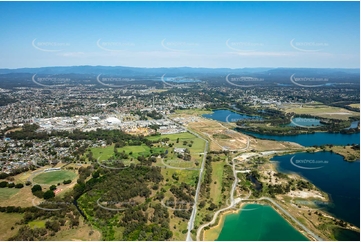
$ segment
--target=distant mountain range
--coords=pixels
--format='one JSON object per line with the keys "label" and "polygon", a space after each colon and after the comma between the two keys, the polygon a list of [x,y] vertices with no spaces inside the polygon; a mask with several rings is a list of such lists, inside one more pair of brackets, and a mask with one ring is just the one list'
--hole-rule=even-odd
{"label": "distant mountain range", "polygon": [[276,76],[291,75],[294,73],[301,73],[304,75],[329,75],[333,76],[356,75],[360,75],[360,69],[327,68],[239,68],[235,69],[227,68],[193,68],[189,67],[155,68],[142,68],[136,67],[114,66],[72,66],[64,67],[56,66],[54,67],[26,68],[10,69],[0,69],[0,75],[9,74],[37,74],[52,75],[73,74],[100,75],[98,74],[116,76],[139,77],[141,76],[146,77],[159,77],[165,74],[175,76],[209,76],[233,74],[265,75],[269,76],[270,75]]}

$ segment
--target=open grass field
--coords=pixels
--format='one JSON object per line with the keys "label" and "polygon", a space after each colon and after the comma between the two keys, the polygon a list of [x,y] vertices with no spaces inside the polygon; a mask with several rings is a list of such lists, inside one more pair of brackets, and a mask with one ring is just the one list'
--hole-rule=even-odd
{"label": "open grass field", "polygon": [[[181,148],[187,148],[191,151],[191,155],[195,153],[203,153],[205,144],[205,142],[201,139],[188,132],[183,132],[185,133],[172,134],[157,136],[150,136],[146,138],[153,141],[162,138],[169,138],[168,144],[169,143],[174,143],[174,147]],[[191,148],[187,145],[191,143],[191,140],[193,143]],[[185,140],[187,143],[186,145],[182,145]],[[179,137],[179,141],[177,144],[176,142]]]}
{"label": "open grass field", "polygon": [[360,108],[360,104],[358,103],[356,104],[351,104],[348,106],[355,108]]}
{"label": "open grass field", "polygon": [[222,190],[221,192],[222,186],[223,170],[225,163],[226,162],[213,162],[211,163],[212,167],[212,182],[210,186],[210,197],[213,198],[213,202],[216,204],[220,204],[218,203],[221,202],[222,198]]}
{"label": "open grass field", "polygon": [[[16,189],[19,192],[17,192],[9,198],[7,199],[0,199],[0,206],[13,206],[28,207],[33,206],[32,201],[32,200],[34,197],[31,192],[31,188],[26,186],[24,188],[20,189]],[[9,189],[7,188],[0,188],[3,189]],[[15,189],[15,188],[9,188],[11,189]]]}
{"label": "open grass field", "polygon": [[[155,153],[159,153],[164,151],[164,149],[162,148],[153,147],[151,153],[151,148],[145,145],[141,145],[139,146],[125,146],[117,149],[118,152],[123,152],[123,151],[128,154],[132,153],[128,156],[135,159],[137,159],[137,157],[142,155],[147,156],[151,154],[152,152]],[[106,160],[114,156],[114,145],[109,145],[111,146],[91,148],[91,150],[93,154],[93,157],[100,160]],[[158,139],[153,139],[155,140],[159,139],[157,138]],[[161,136],[156,136],[159,137]]]}
{"label": "open grass field", "polygon": [[34,229],[35,228],[45,228],[45,222],[47,221],[43,220],[33,220],[35,221],[31,221],[27,224],[31,227],[30,228]]}
{"label": "open grass field", "polygon": [[[1,227],[0,239],[1,241],[5,241],[9,239],[11,237],[16,235],[20,227],[19,225],[15,225],[16,222],[21,222],[19,221],[23,218],[23,214],[15,213],[1,213],[0,211],[0,229]],[[14,227],[14,228],[12,231],[11,228]]]}
{"label": "open grass field", "polygon": [[145,145],[140,145],[142,146],[126,146],[118,149],[117,148],[118,152],[123,152],[123,151],[128,154],[129,154],[129,156],[137,160],[138,156],[148,156],[152,153],[163,153],[165,149],[161,148],[153,147],[151,148]]}
{"label": "open grass field", "polygon": [[33,178],[33,181],[34,183],[51,185],[54,184],[61,183],[65,180],[69,180],[67,179],[73,180],[77,175],[77,174],[71,171],[59,170],[61,171],[57,171],[45,172],[41,173]]}
{"label": "open grass field", "polygon": [[342,108],[329,106],[323,104],[317,103],[311,103],[313,104],[296,105],[294,104],[285,106],[285,111],[288,113],[293,112],[297,114],[308,114],[323,118],[331,118],[335,119],[346,120],[350,117],[355,116],[360,116],[359,112],[355,112],[347,110]]}
{"label": "open grass field", "polygon": [[0,188],[0,201],[2,201],[6,200],[10,198],[16,194],[20,191],[20,189],[14,188]]}
{"label": "open grass field", "polygon": [[92,154],[93,152],[93,157],[96,159],[104,160],[108,159],[112,157],[114,153],[114,145],[109,145],[111,146],[101,147],[91,148]]}

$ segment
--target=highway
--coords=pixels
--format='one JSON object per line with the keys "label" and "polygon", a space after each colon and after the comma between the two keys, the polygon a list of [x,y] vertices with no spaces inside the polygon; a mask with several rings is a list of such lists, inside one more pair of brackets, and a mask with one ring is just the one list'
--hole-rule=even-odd
{"label": "highway", "polygon": [[202,137],[196,133],[187,129],[188,131],[189,132],[193,134],[199,138],[204,140],[205,141],[205,145],[203,158],[199,175],[194,202],[192,213],[188,223],[187,230],[188,228],[187,234],[186,241],[192,241],[191,235],[191,231],[194,227],[194,224],[197,212],[197,208],[199,193],[200,191],[202,178],[204,170],[205,162],[207,154],[209,144],[207,140],[206,140]]}

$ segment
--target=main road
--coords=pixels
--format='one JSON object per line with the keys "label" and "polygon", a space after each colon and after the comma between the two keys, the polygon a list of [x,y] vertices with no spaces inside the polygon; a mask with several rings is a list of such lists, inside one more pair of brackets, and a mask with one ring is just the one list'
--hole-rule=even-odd
{"label": "main road", "polygon": [[194,224],[197,212],[197,207],[198,201],[201,185],[202,178],[204,170],[205,162],[207,154],[208,149],[208,145],[209,145],[208,141],[196,133],[192,131],[187,129],[187,131],[191,133],[199,138],[204,140],[205,142],[205,146],[203,154],[203,158],[199,175],[194,202],[193,207],[192,213],[188,223],[187,230],[188,228],[187,234],[186,241],[192,241],[191,234],[192,229],[194,228]]}
{"label": "main road", "polygon": [[179,125],[188,132],[205,141],[205,145],[203,155],[203,157],[200,170],[196,191],[192,212],[188,223],[186,241],[192,241],[191,232],[194,227],[194,224],[197,212],[197,207],[200,190],[201,186],[202,178],[204,170],[205,162],[208,150],[209,142],[198,134],[188,129],[182,125],[175,121],[169,118],[164,115],[163,117],[170,120]]}

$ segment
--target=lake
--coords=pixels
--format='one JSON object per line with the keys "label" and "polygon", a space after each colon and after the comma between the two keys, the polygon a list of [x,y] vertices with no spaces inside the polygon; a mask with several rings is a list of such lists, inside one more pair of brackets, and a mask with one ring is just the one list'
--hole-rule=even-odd
{"label": "lake", "polygon": [[350,162],[344,161],[343,157],[337,154],[329,152],[317,152],[315,153],[300,153],[273,157],[271,161],[276,161],[278,165],[277,168],[279,171],[284,173],[295,172],[304,177],[321,190],[329,194],[332,203],[327,206],[323,207],[326,211],[332,214],[337,218],[345,221],[350,222],[359,227],[360,225],[360,161]]}
{"label": "lake", "polygon": [[290,123],[285,126],[289,126],[296,127],[294,126],[305,127],[312,127],[323,126],[320,122],[320,120],[319,119],[311,118],[307,118],[297,117],[292,119],[291,123]]}
{"label": "lake", "polygon": [[203,117],[219,121],[224,122],[236,122],[240,120],[249,119],[257,120],[261,120],[263,119],[259,116],[252,116],[243,114],[239,114],[226,109],[222,109],[220,110],[214,110],[212,114],[204,114],[202,115]]}
{"label": "lake", "polygon": [[308,239],[291,225],[269,205],[251,204],[247,204],[241,209],[239,213],[226,215],[222,229],[216,241],[307,241]]}

